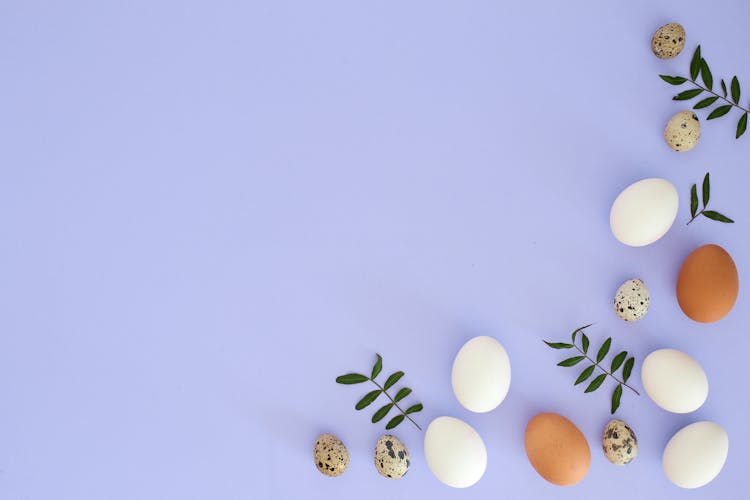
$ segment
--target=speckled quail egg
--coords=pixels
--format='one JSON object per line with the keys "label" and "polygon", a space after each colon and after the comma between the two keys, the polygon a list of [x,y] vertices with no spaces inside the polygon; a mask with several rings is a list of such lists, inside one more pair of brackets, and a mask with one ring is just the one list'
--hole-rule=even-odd
{"label": "speckled quail egg", "polygon": [[669,23],[659,28],[653,35],[651,45],[653,53],[660,59],[671,59],[680,54],[684,47],[686,42],[686,34],[684,29],[679,23]]}
{"label": "speckled quail egg", "polygon": [[650,294],[648,289],[643,281],[639,279],[632,279],[623,283],[618,289],[615,295],[614,302],[614,309],[617,315],[625,321],[634,322],[643,318],[647,313],[650,303]]}
{"label": "speckled quail egg", "polygon": [[402,442],[393,435],[384,435],[377,441],[375,449],[374,461],[376,469],[382,476],[393,479],[398,479],[404,476],[408,472],[410,465],[410,458],[408,450]]}
{"label": "speckled quail egg", "polygon": [[335,436],[331,434],[321,434],[316,440],[314,448],[314,460],[317,467],[320,472],[325,475],[334,477],[343,474],[349,465],[349,454],[343,442]]}
{"label": "speckled quail egg", "polygon": [[665,128],[664,137],[667,144],[673,151],[683,152],[691,150],[697,145],[700,135],[700,122],[697,116],[694,112],[688,110],[682,111],[674,115],[668,122]]}
{"label": "speckled quail egg", "polygon": [[607,459],[612,463],[616,465],[625,465],[631,462],[637,457],[638,451],[638,445],[636,435],[626,423],[620,420],[612,419],[605,427],[602,439],[602,448]]}

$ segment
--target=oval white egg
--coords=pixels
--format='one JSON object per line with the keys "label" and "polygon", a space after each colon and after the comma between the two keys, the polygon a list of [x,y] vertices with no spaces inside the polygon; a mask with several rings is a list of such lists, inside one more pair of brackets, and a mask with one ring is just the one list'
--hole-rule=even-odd
{"label": "oval white egg", "polygon": [[666,410],[675,413],[689,413],[701,407],[707,398],[709,390],[708,381],[704,370],[697,361],[685,353],[674,349],[660,349],[649,354],[643,362],[641,370],[642,384],[647,394],[657,405]]}
{"label": "oval white egg", "polygon": [[461,420],[446,416],[441,416],[432,421],[425,432],[424,445],[424,453],[427,464],[434,476],[446,485],[456,488],[463,488],[471,486],[481,479],[486,469],[487,461],[487,454],[485,445],[481,437],[472,427]]}
{"label": "oval white egg", "polygon": [[503,401],[507,394],[510,386],[511,374],[510,360],[505,349],[496,339],[486,336],[478,336],[465,343],[459,351],[454,361],[452,371],[452,385],[454,393],[459,402],[468,410],[479,413],[491,411]]}
{"label": "oval white egg", "polygon": [[610,217],[610,224],[613,235],[621,242],[629,246],[638,247],[650,244],[661,238],[670,229],[677,215],[679,197],[676,189],[668,180],[657,178],[651,178],[642,180],[630,185],[618,195],[611,208]]}
{"label": "oval white egg", "polygon": [[728,454],[729,441],[726,431],[719,425],[713,422],[704,421],[691,424],[678,431],[670,440],[664,450],[662,461],[663,469],[668,479],[677,486],[684,488],[697,488],[707,484],[717,477],[724,465]]}

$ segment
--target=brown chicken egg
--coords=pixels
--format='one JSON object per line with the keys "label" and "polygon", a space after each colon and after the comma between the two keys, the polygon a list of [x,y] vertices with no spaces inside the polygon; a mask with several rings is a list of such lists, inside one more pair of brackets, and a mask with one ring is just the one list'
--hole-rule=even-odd
{"label": "brown chicken egg", "polygon": [[543,478],[554,484],[562,486],[574,485],[583,480],[589,470],[591,458],[589,446],[583,434],[571,421],[560,415],[552,413],[541,413],[532,418],[527,425],[525,433],[525,446],[527,455],[532,466]]}
{"label": "brown chicken egg", "polygon": [[720,246],[712,244],[699,247],[688,256],[683,264],[678,277],[676,288],[677,299],[682,310],[688,317],[698,322],[708,323],[717,321],[725,317],[732,309],[738,296],[739,282],[737,270],[734,262],[730,255]]}

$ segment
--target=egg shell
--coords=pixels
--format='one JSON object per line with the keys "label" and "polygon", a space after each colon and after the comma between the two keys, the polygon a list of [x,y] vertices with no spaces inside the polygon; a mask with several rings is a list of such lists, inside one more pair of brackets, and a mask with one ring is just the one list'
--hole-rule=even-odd
{"label": "egg shell", "polygon": [[686,34],[684,29],[679,23],[669,23],[659,28],[654,34],[651,43],[652,51],[659,59],[671,59],[680,54],[684,47],[686,42]]}
{"label": "egg shell", "polygon": [[737,269],[731,256],[721,246],[710,244],[699,247],[688,256],[683,264],[678,277],[676,288],[678,302],[683,312],[690,318],[698,322],[708,323],[717,321],[725,317],[732,309],[737,299],[739,291],[739,281]]}
{"label": "egg shell", "polygon": [[496,339],[486,336],[478,336],[465,343],[459,351],[454,361],[452,371],[452,385],[454,393],[459,402],[468,410],[481,413],[493,410],[503,401],[509,390],[511,379],[511,370],[510,361],[505,349]]}
{"label": "egg shell", "polygon": [[617,240],[629,246],[638,247],[650,244],[661,238],[670,229],[677,215],[679,197],[676,189],[668,180],[657,178],[649,178],[633,183],[620,193],[612,205],[610,213],[610,226],[613,234]]}
{"label": "egg shell", "polygon": [[456,488],[465,488],[473,485],[480,480],[486,470],[487,462],[487,452],[484,442],[479,434],[469,425],[461,420],[446,416],[442,416],[433,420],[429,425],[425,433],[424,442],[424,452],[427,465],[435,477],[446,485]]}
{"label": "egg shell", "polygon": [[580,430],[569,419],[554,413],[541,413],[532,418],[527,425],[525,432],[525,446],[528,459],[535,470],[546,480],[554,484],[562,486],[574,485],[583,480],[589,470],[591,458],[589,445]]}
{"label": "egg shell", "polygon": [[349,453],[342,441],[332,434],[320,434],[316,440],[313,452],[315,464],[319,471],[324,475],[334,477],[343,474],[346,470],[349,464]]}
{"label": "egg shell", "polygon": [[377,442],[375,448],[374,462],[377,470],[382,476],[393,479],[398,479],[404,476],[408,472],[410,465],[410,458],[409,453],[406,447],[399,439],[392,435],[383,435]]}
{"label": "egg shell", "polygon": [[648,311],[650,303],[650,294],[648,289],[643,281],[639,279],[632,279],[623,283],[618,289],[615,295],[614,304],[614,309],[617,315],[625,321],[632,322],[638,321],[644,317]]}
{"label": "egg shell", "polygon": [[674,484],[680,487],[689,489],[702,487],[716,478],[721,471],[727,459],[729,446],[729,440],[726,431],[717,423],[706,421],[701,421],[689,425],[681,429],[673,436],[665,447],[662,459],[663,470],[668,479]]}
{"label": "egg shell", "polygon": [[703,405],[707,398],[709,390],[709,385],[705,372],[699,363],[686,353],[673,349],[660,349],[649,354],[643,362],[641,370],[642,384],[647,394],[659,407],[674,413],[688,413],[696,410]]}
{"label": "egg shell", "polygon": [[697,115],[691,111],[681,111],[672,116],[665,127],[664,135],[665,141],[672,150],[679,152],[686,152],[694,148],[698,143],[701,131],[700,121]]}
{"label": "egg shell", "polygon": [[631,462],[637,457],[638,451],[638,443],[636,435],[628,425],[622,420],[612,419],[605,427],[602,439],[602,448],[608,461],[616,465],[625,465]]}

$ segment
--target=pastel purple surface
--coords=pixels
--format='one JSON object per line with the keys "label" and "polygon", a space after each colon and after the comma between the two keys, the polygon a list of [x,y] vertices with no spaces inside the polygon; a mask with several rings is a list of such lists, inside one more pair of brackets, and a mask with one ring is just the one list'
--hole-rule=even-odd
{"label": "pastel purple surface", "polygon": [[[192,1],[142,0],[123,2],[4,0],[0,6],[0,496],[3,500],[329,498],[536,498],[582,499],[683,498],[689,494],[668,482],[661,469],[661,452],[674,432],[692,422],[711,419],[729,433],[729,457],[718,479],[688,495],[695,499],[738,498],[746,488],[750,409],[747,400],[748,306],[750,137],[734,140],[737,113],[703,124],[701,143],[690,153],[673,153],[663,141],[664,124],[688,104],[670,101],[675,90],[656,75],[686,73],[693,48],[699,42],[716,78],[738,76],[750,97],[750,3],[745,1],[521,2]],[[675,416],[626,391],[618,414],[640,438],[637,461],[621,469],[608,463],[599,447],[612,387],[587,395],[572,386],[578,370],[554,366],[563,356],[543,345],[542,339],[564,340],[575,327],[592,321],[592,343],[614,336],[613,347],[637,354],[633,382],[640,390],[640,363],[651,350],[674,347],[693,356],[707,372],[711,393],[696,413]],[[461,418],[481,433],[489,452],[486,476],[474,487],[458,492],[436,481],[424,462],[421,431],[404,423],[394,432],[410,450],[413,469],[400,481],[385,480],[373,467],[374,445],[384,429],[353,408],[365,388],[334,384],[336,375],[371,367],[376,351],[384,356],[384,375],[399,369],[425,410],[415,416],[424,429],[439,414]],[[681,262],[694,248],[716,242],[733,256],[740,274],[740,295],[734,310],[720,323],[701,325],[682,315],[673,292]],[[552,487],[535,473],[525,456],[522,437],[527,420],[540,411],[559,412],[580,426],[593,451],[589,477],[573,488]],[[663,239],[645,248],[626,248],[611,235],[608,219],[611,202],[626,185],[645,177],[663,177],[675,184],[682,199],[676,223]],[[451,365],[460,345],[476,335],[490,335],[504,344],[513,367],[511,391],[498,409],[485,415],[462,409],[451,391]],[[615,317],[611,302],[620,283],[638,276],[651,291],[651,308],[644,320],[629,325]],[[351,453],[351,468],[340,478],[325,478],[312,463],[313,442],[322,431],[340,436]],[[728,226],[702,218],[687,227],[689,187],[711,171],[711,206],[738,221]],[[650,53],[651,34],[672,20],[686,26],[688,46],[677,59],[662,62]]]}

